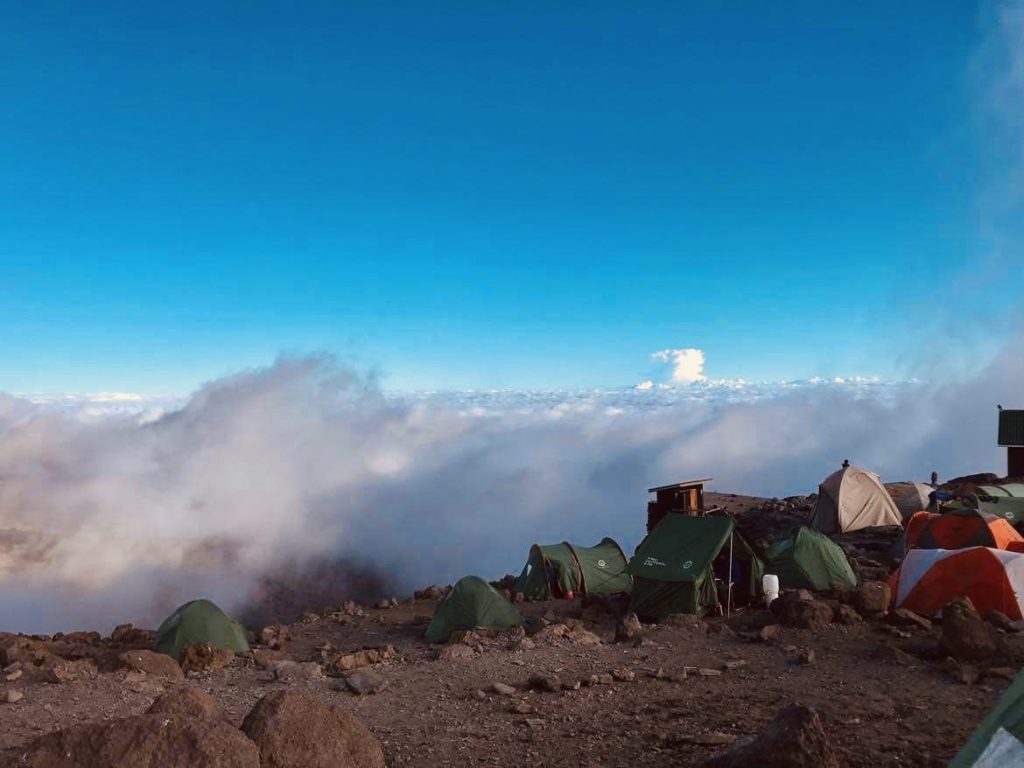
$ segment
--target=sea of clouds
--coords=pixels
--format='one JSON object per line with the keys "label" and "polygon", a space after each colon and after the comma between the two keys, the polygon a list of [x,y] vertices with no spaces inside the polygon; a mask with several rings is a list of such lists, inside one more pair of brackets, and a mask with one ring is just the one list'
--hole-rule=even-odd
{"label": "sea of clouds", "polygon": [[235,608],[249,601],[261,577],[283,564],[350,558],[387,573],[403,588],[450,582],[469,572],[492,578],[520,569],[530,543],[569,539],[587,544],[611,534],[629,551],[644,534],[646,488],[692,476],[714,476],[716,489],[767,496],[808,493],[845,458],[877,470],[887,481],[1001,469],[1005,460],[995,445],[996,403],[1012,404],[1024,378],[1024,344],[1017,336],[993,362],[958,384],[840,380],[755,385],[701,381],[667,388],[555,392],[474,392],[384,393],[371,378],[324,356],[289,358],[215,381],[182,400],[117,397],[29,398],[0,395],[0,612],[8,629],[48,631],[76,626],[108,627],[126,620],[150,625],[179,603],[202,593]]}

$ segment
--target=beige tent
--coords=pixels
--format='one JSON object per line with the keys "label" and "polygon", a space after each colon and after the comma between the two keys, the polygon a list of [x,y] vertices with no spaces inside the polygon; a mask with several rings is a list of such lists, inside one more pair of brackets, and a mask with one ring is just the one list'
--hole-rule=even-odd
{"label": "beige tent", "polygon": [[875,526],[902,525],[902,519],[898,509],[877,475],[860,467],[850,466],[839,470],[824,480],[819,487],[819,493],[810,524],[825,533],[847,532]]}
{"label": "beige tent", "polygon": [[930,495],[934,489],[927,484],[908,481],[887,483],[885,487],[894,501],[904,520],[909,519],[915,512],[927,510],[930,503]]}

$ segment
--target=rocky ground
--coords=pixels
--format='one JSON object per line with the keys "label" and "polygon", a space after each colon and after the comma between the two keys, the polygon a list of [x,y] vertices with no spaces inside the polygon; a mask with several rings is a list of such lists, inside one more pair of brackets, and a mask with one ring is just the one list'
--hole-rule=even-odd
{"label": "rocky ground", "polygon": [[[141,742],[135,731],[158,727],[159,738],[194,745],[194,718],[142,715],[153,706],[166,712],[183,690],[209,694],[216,739],[232,757],[209,765],[251,765],[250,746],[255,741],[265,765],[277,765],[266,750],[326,746],[336,738],[325,727],[309,730],[305,721],[339,723],[348,757],[340,765],[377,765],[373,750],[354,729],[365,723],[390,766],[518,765],[627,766],[746,766],[782,739],[814,751],[806,765],[883,766],[945,766],[1024,662],[1024,635],[1002,616],[978,617],[968,606],[952,606],[942,623],[903,612],[885,613],[886,584],[874,581],[846,594],[786,593],[770,611],[754,607],[725,618],[674,617],[656,628],[622,620],[620,604],[554,601],[519,605],[528,620],[525,629],[496,634],[466,633],[444,646],[428,646],[421,637],[438,598],[438,591],[383,607],[344,606],[309,614],[293,625],[267,628],[250,655],[221,654],[195,647],[181,668],[170,659],[147,652],[148,633],[123,627],[109,639],[86,633],[49,637],[0,636],[0,765],[69,766],[52,757],[76,739],[104,743]],[[805,518],[808,499],[771,501],[724,495],[714,500],[736,515],[755,540]],[[875,534],[881,539],[843,542],[861,572],[889,568],[884,554],[895,532]],[[88,723],[108,731],[52,733]],[[744,739],[760,734],[761,741],[744,746]]]}

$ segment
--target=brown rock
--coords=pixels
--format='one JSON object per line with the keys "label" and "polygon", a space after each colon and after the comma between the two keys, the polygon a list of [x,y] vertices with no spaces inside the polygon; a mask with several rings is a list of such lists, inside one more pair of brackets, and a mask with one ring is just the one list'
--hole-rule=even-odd
{"label": "brown rock", "polygon": [[45,663],[37,668],[36,674],[41,681],[52,683],[71,683],[83,679],[89,679],[95,677],[97,673],[96,663],[89,659],[83,659],[75,661],[71,661],[50,656]]}
{"label": "brown rock", "polygon": [[315,662],[296,662],[288,659],[269,663],[267,669],[273,673],[275,679],[285,682],[293,682],[303,680],[317,680],[325,678],[321,665]]}
{"label": "brown rock", "polygon": [[261,668],[269,668],[273,663],[288,660],[288,656],[286,652],[279,650],[258,648],[251,651],[254,663]]}
{"label": "brown rock", "polygon": [[1024,622],[1020,621],[1014,621],[998,610],[989,610],[984,619],[998,629],[1008,633],[1015,633],[1024,630]]}
{"label": "brown rock", "polygon": [[391,645],[374,648],[370,648],[336,657],[327,667],[326,673],[333,676],[342,676],[348,672],[359,668],[389,661],[397,657],[397,650]]}
{"label": "brown rock", "polygon": [[437,652],[436,659],[440,661],[464,661],[473,658],[475,654],[474,649],[468,646],[459,644],[461,645],[449,645],[442,648]]}
{"label": "brown rock", "polygon": [[214,720],[227,720],[216,700],[202,690],[181,687],[172,690],[158,697],[148,709],[146,714],[160,714],[176,716],[195,717]]}
{"label": "brown rock", "polygon": [[892,596],[890,585],[884,581],[868,581],[857,586],[849,597],[853,606],[862,616],[872,617],[884,614],[889,608]]}
{"label": "brown rock", "polygon": [[561,682],[555,674],[542,673],[529,676],[527,685],[530,690],[545,692],[557,692],[561,690]]}
{"label": "brown rock", "polygon": [[144,649],[151,649],[155,640],[155,630],[139,629],[130,624],[117,625],[111,634],[111,638],[112,643],[124,647]]}
{"label": "brown rock", "polygon": [[967,685],[973,685],[981,678],[981,674],[978,668],[972,665],[958,662],[953,657],[947,657],[943,663],[943,668],[953,679],[962,684]]}
{"label": "brown rock", "polygon": [[862,617],[852,606],[845,604],[840,604],[834,612],[834,620],[838,623],[849,625],[859,623],[863,621]]}
{"label": "brown rock", "polygon": [[259,636],[260,644],[272,649],[278,650],[283,648],[289,637],[289,632],[287,627],[279,624],[265,626],[261,631]]}
{"label": "brown rock", "polygon": [[824,602],[816,600],[805,589],[786,592],[771,603],[771,609],[778,617],[782,625],[787,626],[810,629],[816,631],[830,624],[833,618],[833,611],[831,606]]}
{"label": "brown rock", "polygon": [[779,641],[781,633],[781,627],[777,624],[770,624],[761,628],[756,635],[757,640],[766,643],[771,643]]}
{"label": "brown rock", "polygon": [[942,613],[942,634],[939,645],[940,650],[958,661],[976,661],[985,659],[995,654],[997,647],[997,634],[995,628],[981,619],[970,600],[965,597],[957,597],[944,607]]}
{"label": "brown rock", "polygon": [[930,620],[916,613],[903,608],[896,608],[888,614],[888,620],[894,625],[919,629],[926,631],[931,630],[932,624]]}
{"label": "brown rock", "polygon": [[701,768],[840,768],[840,763],[819,717],[813,709],[799,705],[790,705],[779,711],[767,728],[755,737],[741,741],[725,752],[703,763]]}
{"label": "brown rock", "polygon": [[29,768],[111,768],[116,765],[137,768],[261,768],[257,747],[238,730],[225,722],[202,718],[161,713],[142,715],[69,728],[45,735],[27,746],[16,750],[13,765]]}
{"label": "brown rock", "polygon": [[232,650],[207,643],[196,643],[185,646],[182,652],[181,667],[184,672],[192,672],[213,671],[227,666],[232,663],[235,658],[235,654]]}
{"label": "brown rock", "polygon": [[616,668],[611,671],[611,675],[613,679],[622,682],[634,682],[637,676],[633,670],[626,668]]}
{"label": "brown rock", "polygon": [[384,768],[385,762],[380,744],[358,718],[338,707],[328,705],[314,697],[289,691],[277,691],[262,698],[249,713],[242,724],[242,730],[258,746],[261,768]]}
{"label": "brown rock", "polygon": [[616,642],[620,642],[632,640],[638,637],[642,633],[643,629],[641,622],[635,613],[630,613],[617,622],[615,634],[615,638]]}
{"label": "brown rock", "polygon": [[359,696],[370,695],[378,693],[386,688],[389,684],[387,679],[382,675],[375,671],[366,669],[357,671],[350,674],[344,678],[344,684],[347,689]]}
{"label": "brown rock", "polygon": [[184,674],[178,663],[168,655],[147,650],[132,650],[120,654],[118,658],[123,666],[128,669],[173,681],[180,681],[184,680]]}

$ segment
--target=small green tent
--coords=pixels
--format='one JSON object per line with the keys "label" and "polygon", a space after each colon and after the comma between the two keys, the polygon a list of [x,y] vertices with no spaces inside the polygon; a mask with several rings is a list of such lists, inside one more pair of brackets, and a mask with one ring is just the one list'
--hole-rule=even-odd
{"label": "small green tent", "polygon": [[169,655],[180,662],[183,649],[188,645],[196,643],[206,643],[244,653],[249,650],[245,628],[233,620],[216,605],[207,599],[198,599],[184,604],[174,611],[158,628],[153,650]]}
{"label": "small green tent", "polygon": [[485,581],[477,576],[466,576],[459,580],[438,604],[426,632],[426,640],[431,643],[444,643],[455,631],[478,629],[505,629],[522,624],[523,619],[513,605]]}
{"label": "small green tent", "polygon": [[719,570],[728,575],[730,546],[734,562],[733,577],[734,587],[752,599],[761,594],[761,579],[764,572],[763,563],[756,551],[735,528],[733,520],[727,517],[691,517],[679,514],[668,514],[640,544],[629,565],[634,581],[630,610],[646,620],[660,620],[673,613],[703,614],[720,605],[715,583],[715,562],[720,560]]}
{"label": "small green tent", "polygon": [[834,586],[855,587],[857,580],[843,550],[825,535],[809,527],[800,527],[789,535],[774,542],[765,554],[766,572],[778,575],[781,588],[796,589],[826,590]]}
{"label": "small green tent", "polygon": [[949,768],[997,768],[1024,765],[1024,672],[1020,672],[992,709],[950,764]]}
{"label": "small green tent", "polygon": [[631,591],[632,582],[626,558],[620,547],[613,539],[606,537],[593,547],[584,547],[564,542],[553,545],[533,545],[530,549],[527,562],[513,589],[514,593],[521,593],[529,599],[542,600],[554,597],[566,597],[570,591],[578,595],[591,595],[610,594]]}

